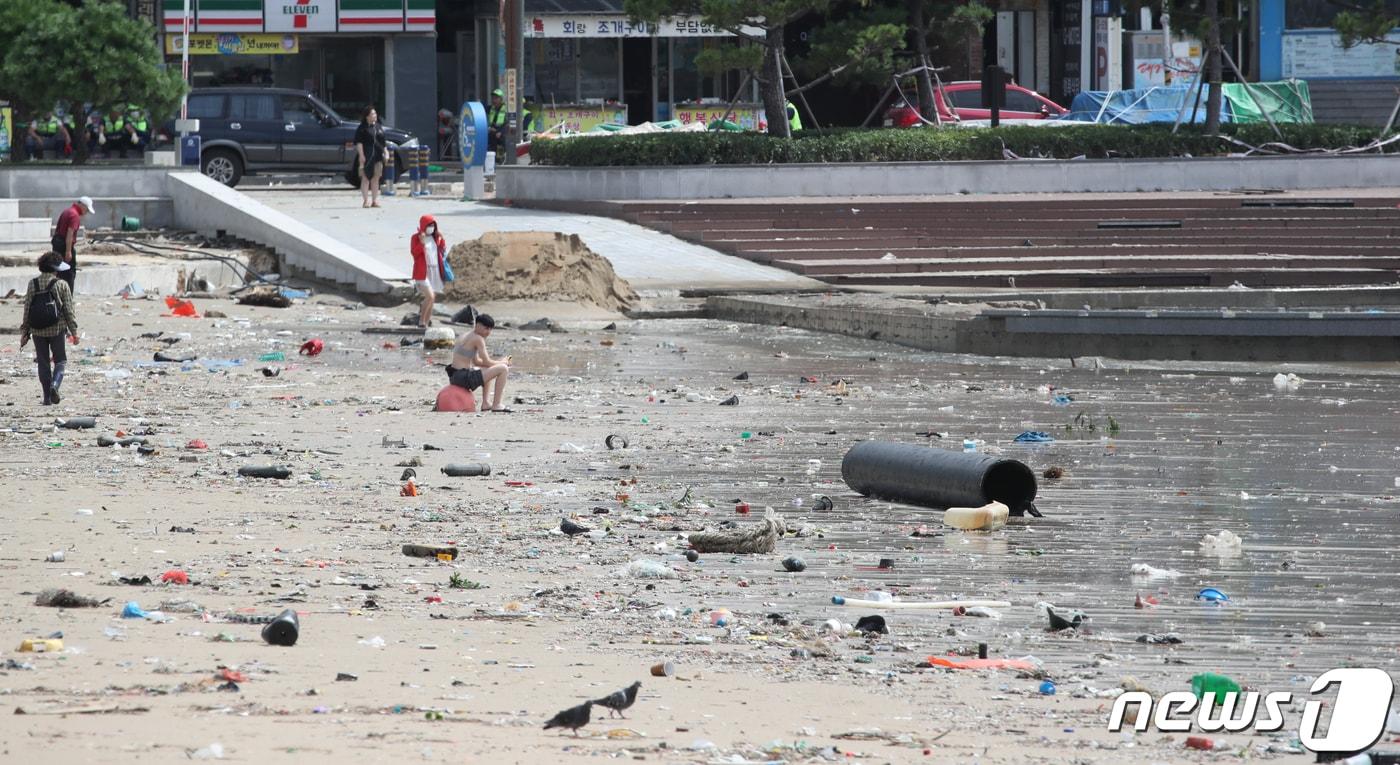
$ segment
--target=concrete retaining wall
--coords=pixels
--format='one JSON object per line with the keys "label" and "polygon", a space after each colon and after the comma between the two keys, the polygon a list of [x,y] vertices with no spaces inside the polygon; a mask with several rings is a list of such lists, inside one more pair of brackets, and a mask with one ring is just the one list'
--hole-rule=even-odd
{"label": "concrete retaining wall", "polygon": [[172,173],[169,178],[174,205],[174,222],[178,228],[195,231],[206,236],[218,236],[220,232],[272,247],[287,266],[320,279],[352,287],[360,293],[381,294],[391,291],[391,281],[401,280],[402,274],[356,249],[250,197],[220,184],[198,173]]}
{"label": "concrete retaining wall", "polygon": [[[174,226],[174,206],[171,199],[158,197],[102,197],[94,201],[98,211],[93,215],[84,218],[84,227],[89,229],[106,228],[119,229],[122,217],[138,217],[143,229],[168,228]],[[62,211],[74,203],[69,197],[50,197],[46,198],[24,198],[19,200],[19,215],[26,218],[43,218],[53,222]]]}
{"label": "concrete retaining wall", "polygon": [[807,307],[752,298],[710,297],[705,305],[712,318],[813,330],[883,341],[930,351],[984,355],[1051,358],[1106,357],[1129,360],[1320,361],[1400,361],[1400,337],[1348,336],[1240,336],[1200,334],[1150,336],[1109,333],[1017,332],[1010,325],[1018,317],[986,316],[965,319],[927,315],[914,310],[884,310],[837,306]]}
{"label": "concrete retaining wall", "polygon": [[877,163],[604,168],[505,166],[497,168],[497,199],[517,201],[548,200],[576,201],[603,200],[711,199],[777,197],[918,196],[966,193],[1031,193],[1187,191],[1214,191],[1247,188],[1316,189],[1391,186],[1400,175],[1400,155],[1370,155],[1338,156],[1116,160],[1037,160],[923,163]]}
{"label": "concrete retaining wall", "polygon": [[[149,292],[163,294],[173,294],[176,290],[180,270],[184,271],[187,276],[196,273],[210,283],[211,289],[243,285],[241,277],[225,263],[213,260],[193,260],[146,266],[87,266],[82,264],[83,254],[79,251],[80,267],[75,284],[78,294],[105,297],[115,296],[126,284],[136,282]],[[0,268],[0,295],[7,294],[12,289],[22,296],[26,291],[29,283],[38,273],[32,268]],[[81,327],[83,319],[81,311],[77,317]]]}
{"label": "concrete retaining wall", "polygon": [[173,174],[198,174],[195,168],[150,167],[135,165],[88,165],[76,167],[56,166],[36,167],[11,167],[0,170],[0,197],[17,198],[66,198],[73,200],[85,195],[96,199],[104,197],[170,197],[168,178]]}

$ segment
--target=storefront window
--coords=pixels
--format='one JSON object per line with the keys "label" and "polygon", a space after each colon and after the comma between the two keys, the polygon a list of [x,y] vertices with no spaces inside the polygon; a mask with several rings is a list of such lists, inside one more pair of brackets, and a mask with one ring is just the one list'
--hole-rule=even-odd
{"label": "storefront window", "polygon": [[701,75],[694,61],[701,50],[701,40],[693,38],[674,38],[672,50],[673,56],[672,63],[676,102],[693,102],[701,98]]}
{"label": "storefront window", "polygon": [[325,96],[321,84],[321,40],[303,36],[300,41],[301,53],[293,55],[274,56],[272,61],[273,79],[277,86],[305,90],[321,97]]}
{"label": "storefront window", "polygon": [[220,56],[191,56],[191,77],[194,87],[212,87],[236,85],[267,85],[274,84],[271,63],[272,56],[256,55],[222,55]]}
{"label": "storefront window", "polygon": [[[374,103],[384,108],[384,38],[330,37],[300,36],[300,52],[286,55],[203,55],[191,57],[192,87],[212,87],[242,85],[266,85],[308,91],[324,100],[341,113],[357,115],[366,103]],[[172,56],[171,61],[178,66],[178,58]]]}
{"label": "storefront window", "polygon": [[[578,67],[577,56],[579,41],[568,39],[540,39],[526,46],[526,71],[534,76],[526,80],[527,94],[542,103],[572,104],[578,100]],[[614,77],[616,67],[613,63]]]}
{"label": "storefront window", "polygon": [[583,39],[578,41],[580,52],[578,61],[580,84],[580,96],[583,101],[595,100],[618,99],[620,90],[619,75],[620,38]]}
{"label": "storefront window", "polygon": [[384,40],[380,38],[322,39],[324,58],[325,84],[324,100],[337,111],[343,114],[359,114],[365,105],[373,103],[384,110]]}

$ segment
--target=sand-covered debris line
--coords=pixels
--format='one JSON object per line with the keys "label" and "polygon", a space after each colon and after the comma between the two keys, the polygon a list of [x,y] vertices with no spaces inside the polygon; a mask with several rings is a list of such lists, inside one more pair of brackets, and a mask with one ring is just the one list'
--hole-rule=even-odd
{"label": "sand-covered debris line", "polygon": [[446,287],[447,299],[472,303],[520,299],[575,300],[590,303],[609,310],[620,311],[632,307],[639,297],[628,283],[616,275],[610,262],[589,249],[578,236],[552,232],[490,232],[477,239],[461,242],[452,248],[448,257],[457,279]]}

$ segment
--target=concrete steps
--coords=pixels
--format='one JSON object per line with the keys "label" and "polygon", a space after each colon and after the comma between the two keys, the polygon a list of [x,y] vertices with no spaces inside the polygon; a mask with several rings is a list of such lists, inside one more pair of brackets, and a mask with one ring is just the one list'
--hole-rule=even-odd
{"label": "concrete steps", "polygon": [[721,251],[836,284],[867,285],[1026,287],[1223,287],[1239,281],[1247,286],[1320,286],[1390,284],[1400,279],[1400,198],[1214,196],[1161,198],[914,201],[736,203],[611,203],[602,211]]}
{"label": "concrete steps", "polygon": [[1303,271],[1280,268],[1247,270],[1185,269],[1145,272],[1137,269],[1038,271],[988,271],[922,274],[841,274],[823,277],[823,281],[838,285],[911,287],[915,286],[1029,288],[1118,288],[1141,287],[1227,287],[1237,282],[1249,288],[1315,286],[1376,285],[1393,284],[1397,278],[1395,270],[1355,269],[1315,269]]}
{"label": "concrete steps", "polygon": [[20,218],[20,207],[18,199],[0,199],[0,246],[11,245],[49,244],[51,237],[50,221],[45,218]]}

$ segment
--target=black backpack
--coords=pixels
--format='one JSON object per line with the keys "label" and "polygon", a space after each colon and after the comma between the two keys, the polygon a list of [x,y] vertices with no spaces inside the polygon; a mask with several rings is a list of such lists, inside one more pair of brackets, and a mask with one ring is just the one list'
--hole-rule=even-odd
{"label": "black backpack", "polygon": [[37,292],[37,278],[31,282],[31,290],[34,294],[30,302],[28,313],[28,324],[31,329],[48,329],[58,324],[61,318],[61,310],[53,291],[56,280],[50,283],[48,288],[42,292]]}

